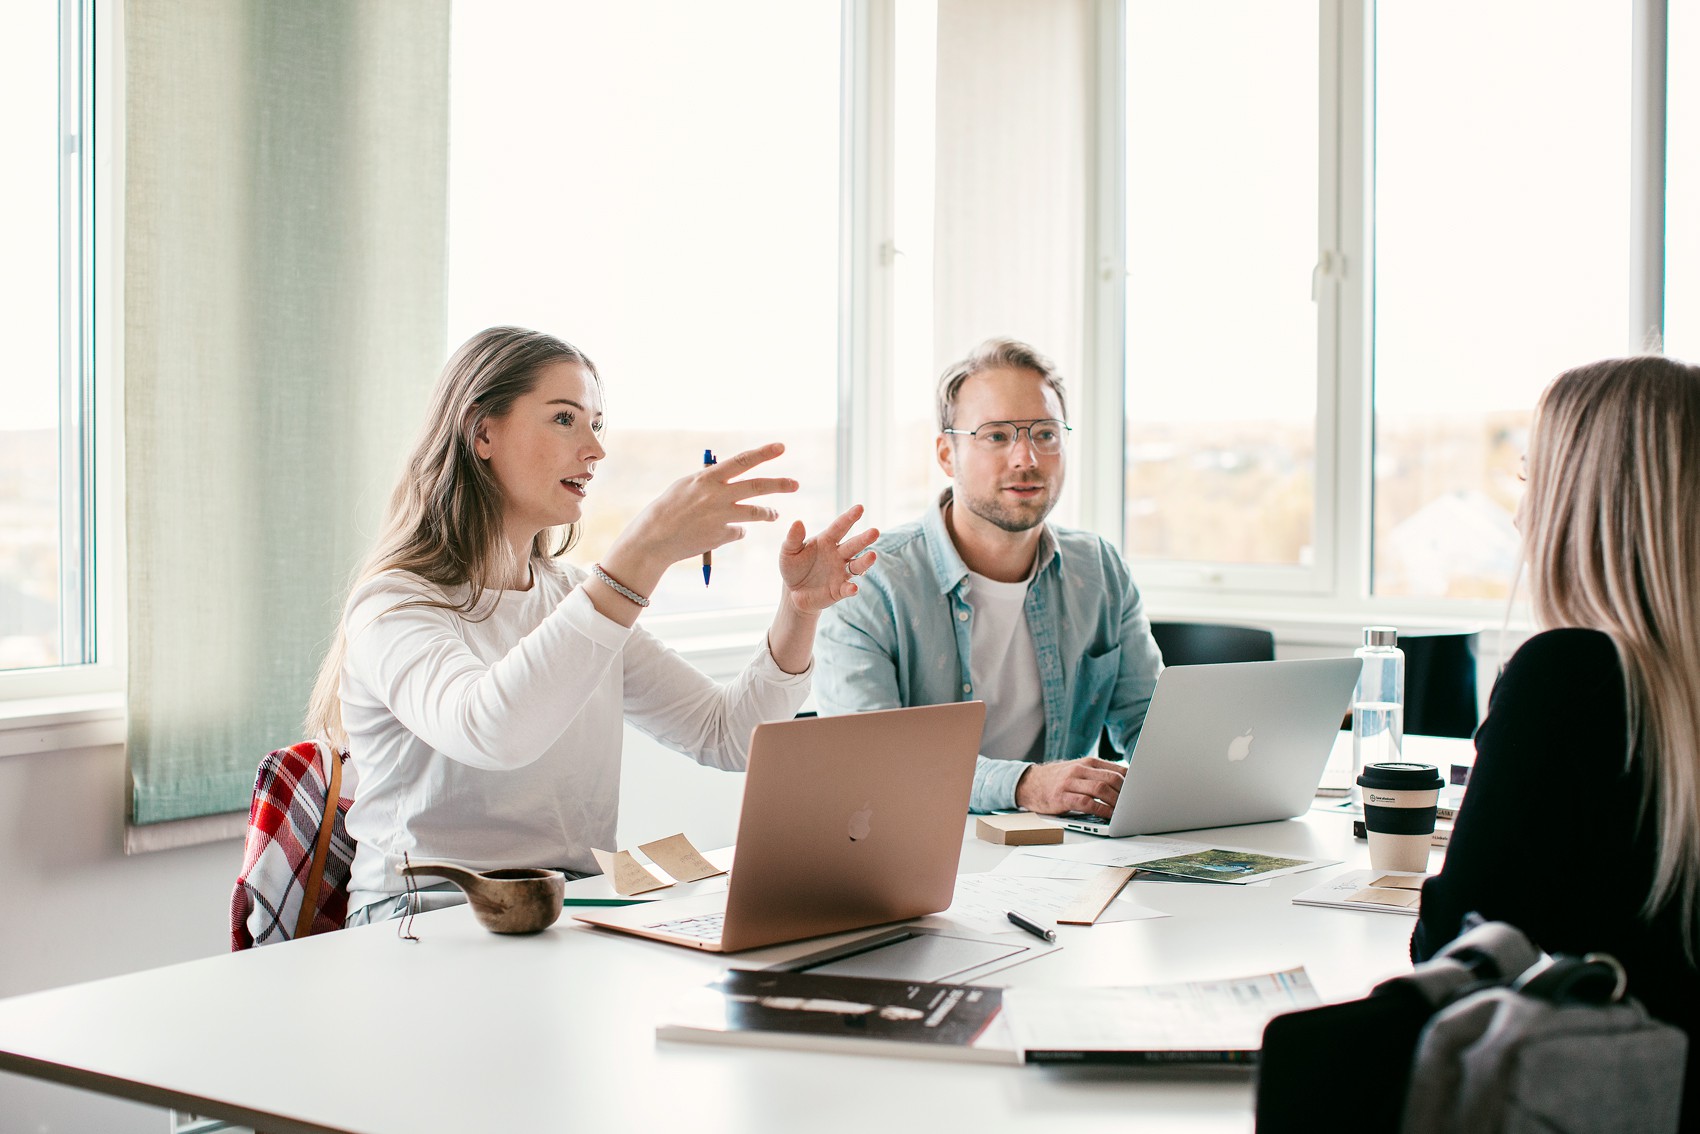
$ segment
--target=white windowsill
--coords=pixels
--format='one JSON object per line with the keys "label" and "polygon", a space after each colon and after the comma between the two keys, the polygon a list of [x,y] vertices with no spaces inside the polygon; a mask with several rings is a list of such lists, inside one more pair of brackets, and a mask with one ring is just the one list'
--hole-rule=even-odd
{"label": "white windowsill", "polygon": [[0,701],[0,757],[37,754],[72,749],[122,744],[126,737],[126,714],[123,692],[108,692]]}

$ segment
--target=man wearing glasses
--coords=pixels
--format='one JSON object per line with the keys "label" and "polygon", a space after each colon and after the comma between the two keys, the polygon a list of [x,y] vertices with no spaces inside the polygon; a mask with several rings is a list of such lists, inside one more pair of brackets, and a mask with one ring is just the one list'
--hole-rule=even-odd
{"label": "man wearing glasses", "polygon": [[988,711],[970,805],[976,812],[1019,807],[1040,813],[1086,812],[1108,818],[1120,789],[1123,769],[1094,755],[1104,728],[1117,754],[1128,753],[1140,729],[1162,664],[1128,566],[1113,546],[1096,535],[1046,523],[1065,482],[1067,425],[1063,384],[1052,363],[1025,343],[994,338],[940,375],[936,457],[953,484],[921,519],[888,532],[877,541],[878,563],[861,583],[860,593],[825,612],[818,630],[816,696],[823,714],[982,699]]}

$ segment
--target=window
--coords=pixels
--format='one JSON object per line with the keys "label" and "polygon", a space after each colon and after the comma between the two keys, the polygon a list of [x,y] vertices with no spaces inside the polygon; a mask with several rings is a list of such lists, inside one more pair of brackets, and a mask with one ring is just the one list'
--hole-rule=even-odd
{"label": "window", "polygon": [[756,474],[795,476],[804,490],[788,498],[769,498],[783,514],[780,523],[752,525],[747,539],[716,551],[712,589],[705,592],[696,563],[675,564],[655,596],[655,614],[771,606],[778,593],[773,563],[785,529],[794,517],[816,531],[836,512],[840,17],[835,5],[748,0],[706,6],[686,0],[634,5],[576,2],[454,6],[452,29],[449,254],[449,350],[486,325],[519,324],[557,334],[586,351],[605,382],[608,454],[592,486],[580,545],[568,558],[590,564],[665,485],[699,467],[704,448],[723,458],[762,442],[784,440],[789,452]]}
{"label": "window", "polygon": [[0,144],[11,159],[0,183],[0,246],[6,249],[7,270],[0,277],[0,319],[10,351],[9,365],[0,374],[0,401],[6,408],[0,431],[0,670],[71,666],[95,662],[92,368],[87,328],[90,251],[87,192],[92,111],[82,62],[88,57],[83,8],[73,0],[60,4],[32,3],[7,14],[8,34],[0,43]]}
{"label": "window", "polygon": [[1421,5],[1381,4],[1375,38],[1374,515],[1373,591],[1389,597],[1504,598],[1521,550],[1511,519],[1521,492],[1517,477],[1533,405],[1548,381],[1566,368],[1629,350],[1631,48],[1629,6],[1583,2],[1434,0]]}
{"label": "window", "polygon": [[[1100,263],[1125,267],[1125,341],[1103,336],[1097,367],[1125,373],[1124,493],[1120,516],[1095,511],[1101,528],[1117,522],[1139,578],[1160,609],[1237,608],[1295,616],[1500,618],[1520,550],[1511,520],[1520,490],[1515,476],[1535,398],[1561,369],[1664,341],[1674,355],[1700,352],[1700,228],[1688,203],[1700,189],[1694,68],[1684,65],[1700,40],[1692,6],[1670,5],[1668,55],[1662,5],[1559,3],[1212,4],[1127,0],[1118,6],[1123,57],[1103,63],[1120,81],[1099,83],[1101,165],[1119,171],[1106,185],[1126,212],[1099,234]],[[1647,186],[1664,186],[1664,210],[1646,208]],[[1105,295],[1124,284],[1108,269],[1099,275]]]}
{"label": "window", "polygon": [[[1700,356],[1700,97],[1700,14],[1679,4],[1654,28],[1643,5],[1578,0],[1366,5],[1141,0],[988,6],[968,0],[604,4],[515,2],[452,8],[449,349],[482,326],[513,321],[564,335],[596,359],[607,380],[609,456],[593,489],[577,562],[593,560],[656,492],[701,460],[777,437],[792,449],[776,467],[806,486],[780,508],[816,527],[845,502],[864,499],[887,528],[914,517],[943,483],[932,462],[932,384],[941,366],[992,333],[1026,338],[1060,363],[1072,390],[1071,492],[1057,516],[1120,537],[1147,592],[1172,608],[1243,604],[1322,614],[1381,607],[1497,617],[1517,547],[1508,520],[1530,404],[1559,368],[1638,347],[1631,308],[1658,283],[1658,325],[1672,354]],[[0,301],[14,360],[0,378],[0,670],[75,670],[112,657],[96,608],[96,461],[93,351],[90,48],[84,0],[21,7],[0,50],[0,128],[15,160],[0,183]],[[668,572],[656,614],[771,607],[779,523],[719,552],[710,591],[691,562]],[[1643,279],[1632,220],[1650,159],[1635,143],[1642,56],[1664,58],[1662,276]]]}
{"label": "window", "polygon": [[929,0],[909,0],[896,6],[893,147],[893,243],[888,257],[892,271],[893,347],[892,419],[881,432],[885,467],[882,524],[889,527],[907,522],[932,507],[948,480],[937,466],[934,444],[937,428],[935,387],[944,364],[939,353],[973,345],[935,343],[935,262],[936,88],[938,73],[938,4]]}
{"label": "window", "polygon": [[[903,0],[886,8],[877,3],[848,6],[868,14],[868,168],[852,172],[872,202],[850,227],[866,223],[870,234],[863,245],[852,245],[851,277],[879,281],[853,294],[867,315],[851,314],[852,326],[868,328],[872,366],[850,370],[851,400],[869,424],[852,434],[852,455],[885,528],[912,521],[932,506],[948,481],[936,465],[936,379],[943,369],[991,337],[1024,340],[1056,364],[1068,389],[1068,416],[1078,425],[1085,413],[1086,201],[1090,155],[1085,124],[1091,117],[1090,93],[1083,79],[1093,26],[1087,6],[1039,4],[986,5],[975,0]],[[1054,519],[1079,523],[1084,449],[1070,440],[1068,469]]]}
{"label": "window", "polygon": [[[1314,562],[1316,538],[1318,317],[1311,286],[1318,245],[1318,21],[1315,6],[1241,0],[1205,6],[1135,0],[1127,5],[1126,66],[1125,547],[1129,558],[1307,570]],[[1266,584],[1291,586],[1310,580],[1309,570],[1261,573]]]}

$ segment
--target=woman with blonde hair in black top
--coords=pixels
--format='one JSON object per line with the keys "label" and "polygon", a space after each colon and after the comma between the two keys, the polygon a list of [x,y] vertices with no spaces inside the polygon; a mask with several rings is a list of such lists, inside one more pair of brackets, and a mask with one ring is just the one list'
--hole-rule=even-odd
{"label": "woman with blonde hair in black top", "polygon": [[[1538,402],[1527,455],[1527,491],[1518,513],[1538,633],[1519,648],[1502,671],[1476,739],[1478,756],[1441,873],[1426,884],[1411,954],[1424,960],[1456,936],[1467,911],[1516,925],[1548,952],[1613,954],[1626,967],[1629,991],[1653,1014],[1694,1033],[1700,1018],[1700,901],[1700,540],[1700,368],[1658,355],[1595,362],[1559,375]],[[1700,1118],[1693,1043],[1684,1093],[1685,1124]]]}

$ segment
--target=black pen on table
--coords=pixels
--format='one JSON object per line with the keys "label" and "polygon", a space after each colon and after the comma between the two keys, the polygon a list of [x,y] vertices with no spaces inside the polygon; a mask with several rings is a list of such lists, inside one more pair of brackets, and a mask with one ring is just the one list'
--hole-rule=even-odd
{"label": "black pen on table", "polygon": [[[712,567],[712,549],[702,553],[702,571],[705,587],[709,585]],[[711,450],[705,449],[703,455],[703,464],[705,468],[715,465],[717,461]]]}
{"label": "black pen on table", "polygon": [[1006,911],[1006,915],[1009,921],[1021,929],[1047,942],[1055,942],[1056,934],[1054,930],[1048,930],[1014,911]]}

